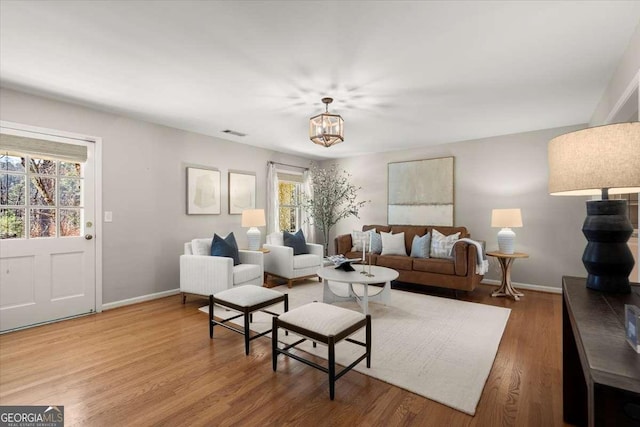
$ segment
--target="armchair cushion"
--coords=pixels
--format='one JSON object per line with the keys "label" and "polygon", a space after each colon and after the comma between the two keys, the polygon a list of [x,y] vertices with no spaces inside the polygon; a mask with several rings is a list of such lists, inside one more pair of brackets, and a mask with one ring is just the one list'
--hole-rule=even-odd
{"label": "armchair cushion", "polygon": [[286,231],[283,232],[283,236],[284,246],[293,248],[294,256],[304,254],[308,254],[308,251],[304,235],[301,229],[294,234],[292,234]]}
{"label": "armchair cushion", "polygon": [[210,238],[205,239],[203,238],[196,238],[191,241],[191,254],[196,255],[209,256],[211,255],[211,251],[212,239]]}
{"label": "armchair cushion", "polygon": [[302,254],[300,255],[294,256],[293,261],[293,266],[294,270],[312,267],[319,267],[321,263],[321,259],[317,255],[311,254]]}
{"label": "armchair cushion", "polygon": [[247,282],[263,275],[262,269],[260,265],[250,264],[238,264],[233,269],[233,284],[235,285]]}
{"label": "armchair cushion", "polygon": [[233,232],[232,232],[224,239],[215,233],[213,239],[211,246],[211,251],[210,255],[213,256],[228,257],[233,259],[234,266],[240,264],[238,249],[237,244]]}
{"label": "armchair cushion", "polygon": [[284,246],[283,236],[283,232],[274,232],[266,236],[266,243],[272,245],[280,246]]}

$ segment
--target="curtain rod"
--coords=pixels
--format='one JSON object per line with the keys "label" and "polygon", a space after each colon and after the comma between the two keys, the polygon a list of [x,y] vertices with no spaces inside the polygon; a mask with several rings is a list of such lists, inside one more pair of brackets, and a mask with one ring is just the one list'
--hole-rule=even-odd
{"label": "curtain rod", "polygon": [[288,164],[272,161],[268,161],[269,164],[275,164],[290,167],[292,167],[304,170],[309,170],[309,168],[302,167],[294,165]]}

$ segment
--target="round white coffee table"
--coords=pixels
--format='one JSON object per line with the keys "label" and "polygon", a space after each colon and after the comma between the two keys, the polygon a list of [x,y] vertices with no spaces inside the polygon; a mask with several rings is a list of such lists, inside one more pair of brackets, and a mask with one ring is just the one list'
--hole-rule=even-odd
{"label": "round white coffee table", "polygon": [[[361,307],[365,315],[369,314],[368,305],[370,300],[383,302],[385,304],[389,301],[390,295],[390,285],[391,281],[396,279],[400,274],[396,271],[388,268],[376,266],[365,266],[364,271],[371,273],[371,277],[361,273],[362,269],[362,265],[354,265],[355,271],[349,272],[337,269],[333,266],[321,268],[317,271],[317,275],[323,279],[324,286],[323,293],[323,302],[330,303],[348,300],[348,301],[355,300]],[[329,281],[348,284],[348,296],[341,296],[334,293],[329,286]],[[382,290],[376,294],[369,296],[368,284],[377,284],[384,283]],[[364,288],[363,295],[357,295],[353,288],[353,283],[362,284]]]}

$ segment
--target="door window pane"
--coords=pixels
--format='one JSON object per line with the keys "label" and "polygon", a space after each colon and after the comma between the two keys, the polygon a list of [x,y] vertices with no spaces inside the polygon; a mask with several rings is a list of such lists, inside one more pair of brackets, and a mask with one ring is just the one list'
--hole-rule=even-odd
{"label": "door window pane", "polygon": [[0,209],[0,239],[25,238],[25,208],[19,209],[5,208],[7,209]]}
{"label": "door window pane", "polygon": [[56,237],[56,209],[48,209],[32,208],[30,211],[30,231],[29,235],[31,238],[42,237]]}
{"label": "door window pane", "polygon": [[63,237],[76,236],[80,236],[81,228],[81,218],[80,209],[60,209],[60,236]]}
{"label": "door window pane", "polygon": [[60,178],[59,189],[60,187],[60,193],[59,206],[72,206],[79,207],[81,202],[81,182],[79,179],[69,178]]}
{"label": "door window pane", "polygon": [[0,176],[0,205],[25,205],[25,175],[9,174],[3,172]]}
{"label": "door window pane", "polygon": [[38,206],[55,206],[56,182],[56,178],[32,177],[30,181],[30,204]]}

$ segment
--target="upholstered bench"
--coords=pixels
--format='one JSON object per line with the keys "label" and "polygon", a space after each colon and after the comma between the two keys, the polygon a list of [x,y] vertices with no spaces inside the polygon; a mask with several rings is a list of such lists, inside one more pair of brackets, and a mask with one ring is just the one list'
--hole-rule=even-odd
{"label": "upholstered bench", "polygon": [[[277,371],[277,355],[283,354],[329,374],[330,399],[333,400],[335,395],[335,381],[366,358],[367,369],[371,366],[371,316],[347,309],[323,303],[315,302],[294,309],[272,319],[272,355],[273,371]],[[365,347],[365,353],[337,374],[335,368],[335,344],[344,339],[352,343]],[[327,368],[288,351],[308,339],[312,340],[315,348],[317,341],[328,346],[328,361]],[[278,341],[278,327],[304,337],[293,343],[280,348]],[[347,337],[362,328],[366,327],[366,338],[364,343]]]}
{"label": "upholstered bench", "polygon": [[[249,354],[250,341],[257,338],[272,332],[269,330],[250,336],[250,331],[249,326],[252,319],[252,314],[257,311],[261,311],[274,316],[278,316],[278,314],[263,309],[283,301],[285,314],[288,310],[288,295],[277,291],[254,285],[245,285],[221,291],[209,296],[209,328],[210,338],[213,338],[213,329],[215,325],[219,325],[238,333],[244,335],[245,345],[245,355]],[[215,304],[240,312],[240,314],[224,320],[219,321],[214,318],[214,306]],[[244,317],[244,329],[240,329],[226,324],[240,317]]]}

